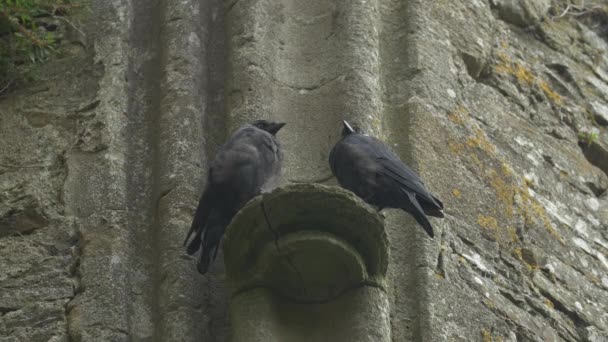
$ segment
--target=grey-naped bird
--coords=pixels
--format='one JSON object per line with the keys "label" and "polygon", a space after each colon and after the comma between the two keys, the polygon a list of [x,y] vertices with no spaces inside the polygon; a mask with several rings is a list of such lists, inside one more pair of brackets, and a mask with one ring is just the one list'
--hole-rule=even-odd
{"label": "grey-naped bird", "polygon": [[373,137],[361,134],[350,126],[347,122],[343,121],[342,139],[330,151],[329,161],[331,169],[341,186],[353,192],[366,202],[380,208],[398,208],[410,213],[425,230],[430,237],[434,236],[433,228],[425,215],[443,218],[443,205],[441,201],[427,191],[419,176],[400,160],[398,156],[381,141]]}
{"label": "grey-naped bird", "polygon": [[262,192],[269,191],[277,185],[281,174],[283,155],[280,144],[274,135],[286,124],[272,122],[264,120],[257,120],[238,129],[220,149],[211,164],[208,175],[207,183],[196,210],[191,227],[184,242],[184,247],[194,233],[193,239],[188,244],[187,253],[192,255],[202,248],[197,268],[201,274],[206,274],[211,260],[211,253],[215,259],[225,229],[233,217],[248,201]]}

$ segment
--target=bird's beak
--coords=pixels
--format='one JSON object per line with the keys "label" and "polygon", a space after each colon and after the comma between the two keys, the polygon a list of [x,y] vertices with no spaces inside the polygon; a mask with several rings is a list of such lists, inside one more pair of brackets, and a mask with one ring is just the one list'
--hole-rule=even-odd
{"label": "bird's beak", "polygon": [[270,131],[273,135],[277,133],[282,127],[286,125],[286,123],[273,123]]}
{"label": "bird's beak", "polygon": [[348,131],[350,133],[355,133],[355,131],[346,120],[343,120],[344,129]]}

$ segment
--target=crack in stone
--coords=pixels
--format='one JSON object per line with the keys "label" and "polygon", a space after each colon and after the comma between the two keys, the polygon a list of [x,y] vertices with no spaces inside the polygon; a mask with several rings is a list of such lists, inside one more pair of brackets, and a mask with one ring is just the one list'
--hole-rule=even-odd
{"label": "crack in stone", "polygon": [[[388,291],[380,284],[374,281],[368,280],[364,280],[363,282],[352,285],[354,286],[347,287],[333,296],[320,300],[304,300],[296,298],[286,296],[280,292],[275,292],[275,295],[281,297],[285,298],[294,303],[299,304],[325,304],[333,301],[348,292],[365,287],[371,287],[379,290],[384,293],[388,295]],[[264,286],[257,284],[256,285],[248,286],[240,289],[232,294],[233,298],[241,294]]]}
{"label": "crack in stone", "polygon": [[158,209],[161,201],[175,189],[174,187],[171,188],[162,192],[159,197],[157,205],[157,211]]}
{"label": "crack in stone", "polygon": [[284,256],[286,260],[289,265],[296,273],[303,286],[302,289],[305,296],[307,295],[307,291],[305,285],[304,279],[302,275],[299,270],[293,262],[293,260],[286,253],[284,254],[281,250],[278,242],[279,238],[278,232],[273,229],[268,216],[265,206],[264,199],[262,199],[261,204],[262,211],[268,228],[272,233],[274,237],[275,248],[279,254]]}
{"label": "crack in stone", "polygon": [[587,320],[582,317],[576,312],[570,309],[555,296],[548,292],[542,289],[538,289],[542,296],[546,298],[552,302],[555,309],[556,310],[562,313],[572,321],[576,327],[582,327],[591,325]]}
{"label": "crack in stone", "polygon": [[228,6],[226,10],[226,15],[231,12],[234,7],[240,2],[240,0],[236,0],[234,1],[230,4]]}
{"label": "crack in stone", "polygon": [[325,182],[329,180],[333,177],[333,174],[329,173],[328,175],[320,176],[315,178],[309,179],[301,179],[303,180],[295,179],[289,179],[287,180],[291,183],[301,184],[314,183],[321,183]]}
{"label": "crack in stone", "polygon": [[280,80],[275,77],[263,67],[255,63],[249,63],[248,67],[252,67],[258,69],[272,81],[278,84],[289,88],[294,90],[301,91],[313,91],[319,89],[324,86],[342,77],[344,77],[349,73],[353,72],[357,70],[371,75],[372,73],[364,69],[356,68],[350,68],[339,74],[329,79],[319,83],[312,86],[298,86],[292,85]]}
{"label": "crack in stone", "polygon": [[80,340],[75,336],[73,336],[73,331],[71,328],[73,324],[70,314],[74,307],[73,301],[84,292],[84,288],[82,285],[82,273],[80,269],[81,265],[82,248],[81,247],[82,235],[79,230],[76,235],[71,248],[72,250],[72,259],[73,257],[72,265],[68,268],[69,272],[68,277],[73,279],[73,295],[68,299],[64,305],[64,313],[66,321],[66,335],[69,341],[75,341]]}
{"label": "crack in stone", "polygon": [[445,264],[445,257],[444,255],[448,247],[443,245],[443,241],[447,241],[446,234],[447,234],[445,229],[441,232],[440,239],[440,248],[439,252],[437,256],[437,260],[435,270],[436,273],[440,274],[445,278],[443,279],[447,279],[447,274]]}
{"label": "crack in stone", "polygon": [[3,316],[8,313],[17,311],[21,308],[4,307],[0,307],[0,316]]}
{"label": "crack in stone", "polygon": [[82,107],[75,110],[75,113],[83,113],[91,111],[98,107],[101,101],[98,99],[94,101],[85,105]]}

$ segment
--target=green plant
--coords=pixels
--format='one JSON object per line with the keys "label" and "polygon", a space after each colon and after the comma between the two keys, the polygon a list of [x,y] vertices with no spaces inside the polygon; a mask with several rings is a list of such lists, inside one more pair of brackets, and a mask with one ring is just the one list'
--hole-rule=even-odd
{"label": "green plant", "polygon": [[75,0],[0,0],[0,94],[12,84],[18,76],[17,68],[23,65],[35,64],[48,58],[55,50],[57,40],[54,32],[56,28],[44,21],[51,17],[62,17],[75,6]]}
{"label": "green plant", "polygon": [[589,146],[594,142],[598,141],[598,133],[594,132],[579,132],[578,134],[578,138],[580,143]]}

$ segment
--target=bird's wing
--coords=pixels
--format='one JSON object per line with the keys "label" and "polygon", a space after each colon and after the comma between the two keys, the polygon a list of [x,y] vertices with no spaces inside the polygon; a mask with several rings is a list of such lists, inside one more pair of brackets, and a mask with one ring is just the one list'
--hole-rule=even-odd
{"label": "bird's wing", "polygon": [[206,225],[207,220],[209,216],[211,209],[211,203],[213,195],[208,186],[203,193],[200,199],[194,216],[193,221],[185,239],[183,244],[186,245],[192,234],[195,234],[193,240],[188,244],[187,251],[190,255],[195,253],[200,247],[202,234]]}
{"label": "bird's wing", "polygon": [[380,169],[380,173],[396,182],[407,190],[414,193],[419,198],[433,206],[436,206],[438,210],[443,208],[443,204],[437,201],[435,197],[428,192],[419,176],[399,159],[397,155],[377,139],[370,138],[372,148],[370,148],[378,163],[382,166]]}
{"label": "bird's wing", "polygon": [[407,196],[415,210],[409,211],[419,224],[424,228],[428,235],[432,238],[434,237],[434,233],[433,229],[422,208],[418,202],[416,196],[412,193],[402,188],[399,190],[406,196]]}
{"label": "bird's wing", "polygon": [[224,204],[218,202],[218,195],[224,198],[227,192],[231,192],[230,184],[236,179],[239,179],[242,173],[242,169],[251,162],[251,153],[255,154],[255,149],[248,148],[242,141],[246,139],[248,134],[251,129],[241,129],[230,138],[225,144],[221,146],[210,167],[206,187],[199,201],[193,220],[192,224],[183,245],[186,245],[194,233],[194,238],[189,243],[187,249],[188,254],[193,254],[200,248],[207,226],[210,213],[217,208],[219,204]]}

